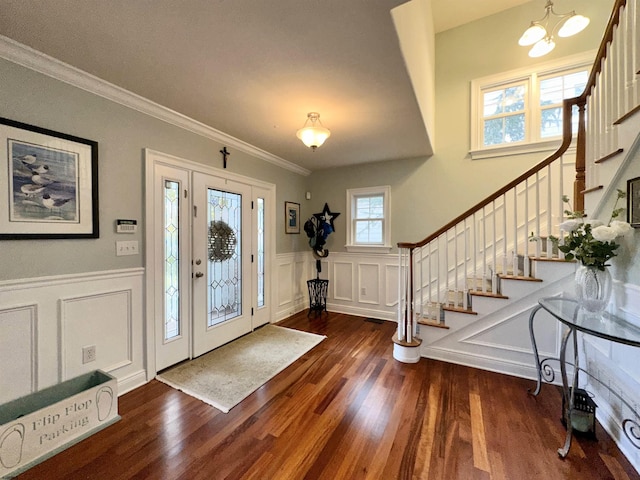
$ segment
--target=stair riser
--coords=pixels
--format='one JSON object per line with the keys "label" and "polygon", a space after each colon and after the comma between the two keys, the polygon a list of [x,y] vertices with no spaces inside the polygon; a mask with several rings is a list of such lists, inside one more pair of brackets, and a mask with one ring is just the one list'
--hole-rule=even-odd
{"label": "stair riser", "polygon": [[501,279],[501,293],[511,299],[517,299],[531,294],[542,287],[542,282],[535,282],[519,280],[505,279]]}
{"label": "stair riser", "polygon": [[570,274],[574,273],[577,264],[573,262],[557,262],[533,261],[534,275],[535,277],[541,279],[545,282],[553,281]]}
{"label": "stair riser", "polygon": [[509,299],[496,298],[480,296],[472,296],[472,310],[478,313],[479,316],[488,314],[493,312],[500,308],[504,307],[509,301]]}

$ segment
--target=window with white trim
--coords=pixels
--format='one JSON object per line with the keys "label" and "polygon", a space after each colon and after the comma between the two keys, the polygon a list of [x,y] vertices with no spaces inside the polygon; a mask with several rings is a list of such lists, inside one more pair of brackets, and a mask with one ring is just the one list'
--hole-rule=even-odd
{"label": "window with white trim", "polygon": [[346,249],[350,252],[369,252],[376,251],[387,252],[391,249],[390,240],[390,186],[380,186],[376,187],[347,189],[347,242]]}
{"label": "window with white trim", "polygon": [[[473,159],[549,150],[557,146],[562,134],[562,99],[579,96],[584,90],[594,54],[589,52],[539,66],[534,69],[522,69],[471,81],[471,155]],[[574,132],[577,126],[574,122]]]}

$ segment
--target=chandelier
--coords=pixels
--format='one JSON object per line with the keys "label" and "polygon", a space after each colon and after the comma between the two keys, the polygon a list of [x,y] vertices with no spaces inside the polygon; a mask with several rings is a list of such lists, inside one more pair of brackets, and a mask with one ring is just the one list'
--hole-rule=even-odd
{"label": "chandelier", "polygon": [[524,46],[532,46],[528,54],[531,57],[539,57],[545,55],[550,52],[555,48],[554,35],[556,32],[559,37],[568,37],[576,34],[583,30],[590,22],[589,18],[581,15],[577,15],[574,11],[564,14],[557,14],[554,10],[552,1],[548,0],[545,7],[545,14],[540,20],[532,21],[529,27],[523,34],[519,40],[519,45]]}

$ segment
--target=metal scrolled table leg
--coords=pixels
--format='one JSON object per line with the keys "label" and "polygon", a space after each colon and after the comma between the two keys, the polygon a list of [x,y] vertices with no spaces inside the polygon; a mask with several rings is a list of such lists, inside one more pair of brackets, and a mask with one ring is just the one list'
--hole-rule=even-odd
{"label": "metal scrolled table leg", "polygon": [[532,311],[529,318],[529,329],[532,346],[535,359],[536,366],[537,372],[537,382],[535,390],[532,392],[530,388],[528,392],[535,396],[536,396],[540,393],[542,381],[541,365],[540,363],[538,351],[533,328],[533,321],[536,314],[542,307],[538,304]]}
{"label": "metal scrolled table leg", "polygon": [[[564,459],[567,455],[571,446],[572,436],[572,411],[574,407],[575,389],[576,391],[578,376],[578,361],[577,338],[575,329],[568,327],[563,337],[561,346],[560,359],[560,364],[563,386],[563,391],[565,410],[563,414],[566,421],[566,428],[567,430],[564,447],[558,449],[558,455]],[[571,389],[569,388],[566,369],[566,348],[569,336],[573,334],[574,362],[574,368]]]}

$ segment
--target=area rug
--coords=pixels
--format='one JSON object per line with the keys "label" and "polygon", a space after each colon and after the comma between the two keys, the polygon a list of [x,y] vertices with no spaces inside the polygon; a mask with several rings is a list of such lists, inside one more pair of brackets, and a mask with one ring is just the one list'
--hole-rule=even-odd
{"label": "area rug", "polygon": [[226,413],[237,404],[327,337],[273,325],[267,325],[230,343],[188,362],[176,366],[157,376],[158,380],[201,400]]}

